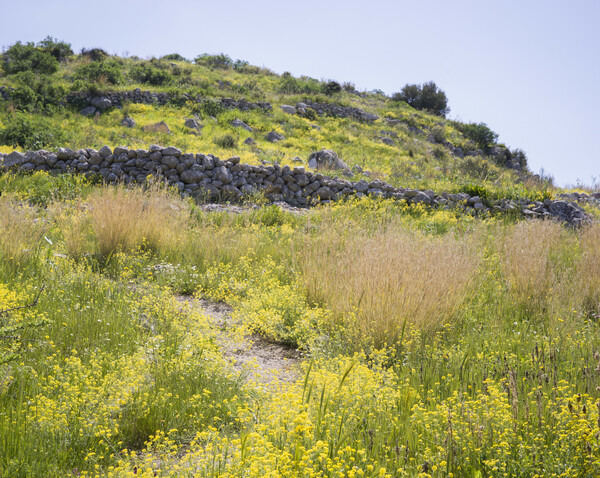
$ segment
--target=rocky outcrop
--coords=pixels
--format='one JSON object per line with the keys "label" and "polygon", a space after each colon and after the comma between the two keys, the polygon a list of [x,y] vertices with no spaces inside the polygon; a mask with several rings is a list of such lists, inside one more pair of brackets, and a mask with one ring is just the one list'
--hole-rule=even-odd
{"label": "rocky outcrop", "polygon": [[[99,112],[111,107],[120,107],[126,102],[131,103],[164,105],[181,100],[200,103],[206,102],[207,98],[200,96],[196,96],[185,93],[181,94],[175,94],[167,92],[159,92],[145,91],[138,88],[130,91],[116,91],[93,95],[85,91],[69,93],[65,98],[66,103],[76,107],[80,110],[86,108],[94,108],[95,110],[92,114]],[[243,111],[259,109],[267,112],[271,110],[272,106],[267,102],[251,102],[244,99],[221,98],[217,101],[221,107],[225,109],[237,109]],[[10,90],[1,90],[0,95],[6,94],[7,98],[10,97]]]}
{"label": "rocky outcrop", "polygon": [[[403,200],[410,204],[422,204],[426,206],[450,209],[458,208],[468,214],[477,215],[511,211],[533,218],[552,218],[577,226],[590,221],[586,213],[577,203],[566,199],[532,202],[525,199],[514,201],[507,199],[489,203],[478,197],[463,193],[447,193],[437,194],[430,190],[424,191],[413,189],[397,188],[380,180],[368,181],[363,179],[357,182],[326,176],[318,172],[307,171],[303,166],[295,167],[274,165],[264,166],[241,164],[238,156],[223,160],[210,154],[183,153],[179,148],[153,145],[148,149],[130,149],[123,147],[110,148],[105,146],[99,150],[60,148],[56,153],[43,150],[0,154],[0,174],[10,171],[30,171],[39,170],[57,173],[70,172],[98,175],[108,182],[144,183],[149,175],[160,176],[184,193],[207,199],[228,198],[238,198],[261,190],[271,201],[283,201],[296,206],[306,206],[321,202],[331,201],[351,196],[361,197],[366,195]],[[592,195],[577,195],[575,199],[600,204],[600,192]]]}
{"label": "rocky outcrop", "polygon": [[333,150],[321,150],[311,154],[308,159],[308,164],[311,168],[319,170],[319,169],[326,170],[342,170],[350,172],[350,169],[346,163],[338,157],[338,156]]}
{"label": "rocky outcrop", "polygon": [[[302,115],[306,115],[309,110],[313,110],[317,115],[322,116],[324,115],[343,118],[351,118],[363,122],[371,122],[380,118],[373,113],[369,113],[359,108],[353,107],[347,107],[333,103],[322,103],[314,102],[307,100],[296,104],[295,109],[296,114]],[[292,112],[288,111],[284,108],[285,112]],[[283,107],[288,105],[283,105]]]}

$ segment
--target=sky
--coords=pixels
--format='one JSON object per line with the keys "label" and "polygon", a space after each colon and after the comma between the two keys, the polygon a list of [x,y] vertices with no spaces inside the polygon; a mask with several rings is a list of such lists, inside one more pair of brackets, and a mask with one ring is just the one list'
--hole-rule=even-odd
{"label": "sky", "polygon": [[447,117],[467,122],[484,122],[499,135],[499,141],[526,152],[532,172],[554,176],[556,185],[600,184],[600,0],[409,0],[305,0],[301,1],[153,0],[22,0],[3,3],[1,10],[0,47],[27,41],[37,42],[49,35],[72,44],[74,50],[98,47],[115,54],[148,57],[177,53],[191,59],[203,53],[222,53],[274,71],[354,83],[359,90],[381,90],[390,95],[408,84],[434,81],[447,95],[451,112]]}

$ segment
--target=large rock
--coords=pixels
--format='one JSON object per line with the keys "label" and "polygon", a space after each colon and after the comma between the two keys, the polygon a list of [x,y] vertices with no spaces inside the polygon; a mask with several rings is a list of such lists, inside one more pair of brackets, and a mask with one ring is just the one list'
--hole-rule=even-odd
{"label": "large rock", "polygon": [[91,116],[95,115],[97,111],[96,107],[92,106],[87,106],[80,111],[80,114],[84,116]]}
{"label": "large rock", "polygon": [[276,131],[271,131],[266,135],[265,139],[270,142],[275,143],[280,141],[285,140],[285,137],[279,133],[275,132]]}
{"label": "large rock", "polygon": [[281,108],[285,113],[290,114],[296,114],[296,109],[294,106],[288,105],[281,105]]}
{"label": "large rock", "polygon": [[135,127],[136,123],[131,117],[127,116],[126,116],[122,119],[121,124],[121,125],[128,128],[132,128]]}
{"label": "large rock", "polygon": [[314,169],[337,170],[346,170],[350,171],[350,169],[346,163],[340,159],[334,151],[330,150],[322,150],[313,153],[309,156],[308,163],[309,167]]}
{"label": "large rock", "polygon": [[199,131],[204,127],[201,123],[200,123],[195,119],[191,118],[185,120],[185,127]]}
{"label": "large rock", "polygon": [[248,125],[239,119],[232,120],[230,124],[235,127],[240,127],[250,132],[253,132],[253,129]]}
{"label": "large rock", "polygon": [[219,166],[221,167],[216,168],[215,176],[217,180],[221,181],[224,184],[228,184],[232,182],[233,178],[233,177],[229,169],[224,166]]}
{"label": "large rock", "polygon": [[112,104],[111,100],[104,96],[97,96],[92,98],[91,103],[92,105],[102,111],[112,106]]}
{"label": "large rock", "polygon": [[0,164],[0,171],[5,170],[22,167],[27,161],[25,154],[15,151],[5,156],[3,161]]}

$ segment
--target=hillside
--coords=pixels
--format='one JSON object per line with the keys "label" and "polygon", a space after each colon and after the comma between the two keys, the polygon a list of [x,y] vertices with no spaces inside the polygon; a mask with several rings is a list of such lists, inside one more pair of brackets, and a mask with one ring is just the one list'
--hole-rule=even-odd
{"label": "hillside", "polygon": [[[334,150],[354,171],[357,179],[372,177],[383,179],[395,186],[457,193],[473,184],[495,190],[505,188],[514,196],[517,192],[524,196],[528,190],[547,186],[528,173],[525,154],[519,150],[512,151],[496,142],[497,135],[483,124],[465,124],[412,108],[402,101],[395,101],[379,92],[359,92],[351,85],[274,73],[222,55],[201,55],[192,63],[175,54],[159,59],[146,60],[108,56],[101,50],[94,49],[79,55],[57,54],[56,69],[37,67],[37,72],[28,67],[27,53],[19,51],[13,54],[12,64],[5,59],[5,73],[0,79],[0,95],[3,100],[0,118],[0,151],[9,152],[17,145],[23,149],[94,148],[124,146],[135,149],[146,148],[152,144],[177,147],[185,152],[210,153],[222,158],[238,155],[244,163],[294,165],[305,163],[312,152],[324,149]],[[61,43],[51,43],[45,47],[51,52]]]}
{"label": "hillside", "polygon": [[436,115],[376,92],[357,92],[349,85],[281,75],[221,56],[201,56],[192,63],[174,54],[159,60],[111,57],[96,48],[74,56],[67,45],[48,40],[37,45],[21,45],[2,62],[0,119],[0,203],[0,476],[5,477],[380,477],[600,477],[600,237],[598,193],[560,190],[527,170],[524,153],[503,147],[486,125],[467,125],[445,119],[440,105]]}

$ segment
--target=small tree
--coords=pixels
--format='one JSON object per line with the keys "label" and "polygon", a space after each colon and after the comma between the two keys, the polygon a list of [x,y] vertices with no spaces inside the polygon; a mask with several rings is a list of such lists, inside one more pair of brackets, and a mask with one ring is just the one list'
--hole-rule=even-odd
{"label": "small tree", "polygon": [[416,109],[428,111],[439,116],[444,117],[449,113],[450,109],[447,104],[448,101],[445,92],[438,88],[439,87],[432,81],[422,85],[412,84],[406,84],[401,91],[392,95],[392,100],[397,101],[403,101],[412,107]]}
{"label": "small tree", "polygon": [[49,75],[55,73],[58,69],[58,62],[55,57],[43,50],[35,46],[32,42],[25,44],[17,42],[8,49],[2,56],[3,69],[8,74],[13,74],[21,72],[30,71],[36,73]]}
{"label": "small tree", "polygon": [[57,61],[62,62],[66,61],[67,57],[73,55],[73,51],[70,44],[63,41],[59,41],[49,36],[42,41],[37,44],[38,48],[53,56]]}
{"label": "small tree", "polygon": [[487,153],[491,145],[495,144],[498,138],[498,134],[491,130],[485,123],[481,122],[482,123],[471,123],[462,125],[460,128],[463,134],[469,139],[475,142],[483,151]]}

